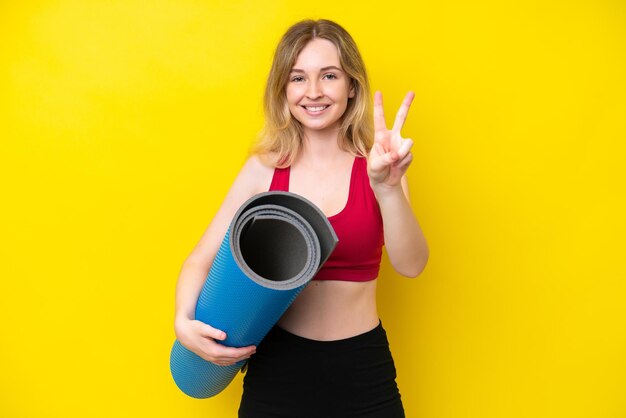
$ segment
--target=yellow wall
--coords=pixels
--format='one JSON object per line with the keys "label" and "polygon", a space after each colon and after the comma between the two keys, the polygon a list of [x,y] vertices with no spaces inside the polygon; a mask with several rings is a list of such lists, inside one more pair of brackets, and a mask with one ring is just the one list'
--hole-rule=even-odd
{"label": "yellow wall", "polygon": [[344,25],[360,44],[374,88],[384,91],[389,121],[408,88],[417,94],[404,134],[415,139],[415,159],[409,173],[414,208],[429,240],[432,258],[424,275],[413,281],[395,276],[386,261],[380,283],[380,312],[389,334],[408,416],[428,418],[555,417],[615,418],[626,416],[626,291],[624,198],[626,119],[626,6],[622,1],[594,0],[567,1],[319,2],[268,1],[50,1],[0,2],[0,173],[1,177],[0,350],[0,417],[235,417],[242,378],[215,399],[198,401],[179,393],[169,374],[174,288],[179,268],[217,208],[262,123],[261,102],[263,86],[274,47],[287,25],[306,17],[334,19]]}

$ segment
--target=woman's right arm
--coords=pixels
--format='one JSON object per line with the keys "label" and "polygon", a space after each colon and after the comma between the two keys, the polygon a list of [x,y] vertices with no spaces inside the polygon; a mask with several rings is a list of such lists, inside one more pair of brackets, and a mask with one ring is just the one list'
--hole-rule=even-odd
{"label": "woman's right arm", "polygon": [[176,287],[175,328],[176,337],[182,345],[206,360],[222,366],[229,365],[250,357],[255,351],[257,347],[252,346],[236,348],[223,346],[214,341],[226,339],[225,333],[195,319],[195,309],[198,298],[212,263],[235,213],[244,202],[254,195],[269,189],[273,169],[261,163],[258,157],[252,156],[245,163],[226,196],[221,206],[201,238],[183,264]]}

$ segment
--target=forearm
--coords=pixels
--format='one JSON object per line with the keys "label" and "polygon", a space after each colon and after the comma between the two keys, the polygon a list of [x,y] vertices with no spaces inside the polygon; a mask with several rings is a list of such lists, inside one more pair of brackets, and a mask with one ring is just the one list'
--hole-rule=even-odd
{"label": "forearm", "polygon": [[402,189],[401,184],[393,187],[382,187],[375,191],[381,211],[384,227],[385,245],[391,264],[398,273],[408,277],[417,277],[425,268],[429,255],[429,251],[427,243],[421,228]]}
{"label": "forearm", "polygon": [[195,319],[195,310],[198,298],[207,276],[208,272],[205,266],[195,262],[186,261],[183,265],[176,285],[175,308],[175,318]]}
{"label": "forearm", "polygon": [[184,262],[179,275],[176,287],[176,293],[175,300],[176,304],[175,311],[175,321],[182,319],[195,319],[195,310],[199,296],[218,250],[220,244],[226,232],[227,225],[223,212],[219,211],[216,215],[198,243]]}
{"label": "forearm", "polygon": [[202,358],[221,366],[228,366],[250,357],[257,349],[253,346],[249,346],[237,348],[224,346],[218,343],[226,338],[226,334],[221,330],[215,329],[211,325],[195,320],[195,310],[198,298],[206,279],[208,270],[205,263],[195,261],[191,258],[183,264],[176,289],[176,307],[175,330],[177,340],[185,347]]}

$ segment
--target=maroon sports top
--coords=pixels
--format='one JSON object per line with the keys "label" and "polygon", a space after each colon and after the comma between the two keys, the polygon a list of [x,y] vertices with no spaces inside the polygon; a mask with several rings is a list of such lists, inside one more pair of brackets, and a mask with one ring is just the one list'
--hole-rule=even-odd
{"label": "maroon sports top", "polygon": [[[367,173],[367,160],[362,157],[355,157],[352,169],[347,203],[343,210],[328,218],[339,240],[337,245],[332,253],[313,280],[334,280],[363,282],[373,280],[378,277],[384,241],[382,217],[378,203],[370,185]],[[289,191],[290,166],[285,168],[275,168],[269,191]]]}

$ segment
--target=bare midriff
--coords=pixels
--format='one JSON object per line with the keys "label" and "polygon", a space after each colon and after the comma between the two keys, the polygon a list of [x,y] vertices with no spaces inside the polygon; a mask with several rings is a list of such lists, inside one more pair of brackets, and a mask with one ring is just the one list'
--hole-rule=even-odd
{"label": "bare midriff", "polygon": [[321,280],[311,282],[300,294],[278,322],[278,326],[293,334],[313,340],[328,341],[343,339],[365,333],[375,328],[379,322],[376,305],[376,280],[365,282],[360,282]]}

